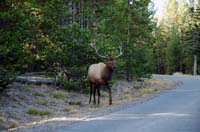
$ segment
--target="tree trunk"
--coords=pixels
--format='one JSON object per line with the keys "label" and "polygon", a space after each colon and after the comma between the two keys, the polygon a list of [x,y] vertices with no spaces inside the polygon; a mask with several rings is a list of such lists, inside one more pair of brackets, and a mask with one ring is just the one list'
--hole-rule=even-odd
{"label": "tree trunk", "polygon": [[197,55],[194,55],[194,68],[193,75],[197,75]]}

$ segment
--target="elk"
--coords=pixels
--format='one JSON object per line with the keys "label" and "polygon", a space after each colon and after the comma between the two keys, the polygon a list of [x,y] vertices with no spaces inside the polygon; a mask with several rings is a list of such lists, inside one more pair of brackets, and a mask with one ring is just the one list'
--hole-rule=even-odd
{"label": "elk", "polygon": [[106,59],[107,61],[105,65],[103,62],[98,62],[100,63],[90,65],[89,69],[88,70],[88,80],[90,84],[90,90],[89,105],[91,102],[91,98],[93,93],[93,103],[96,104],[96,92],[97,90],[98,98],[98,105],[100,102],[100,86],[102,85],[104,85],[108,88],[109,92],[109,102],[110,106],[112,104],[112,100],[111,89],[109,85],[109,81],[111,80],[113,71],[116,67],[116,59],[122,55],[122,45],[123,44],[119,45],[119,49],[120,53],[115,57],[110,57],[104,56],[100,54],[99,53],[96,47],[96,44],[95,43],[91,44],[91,47],[95,49],[96,54],[102,58]]}

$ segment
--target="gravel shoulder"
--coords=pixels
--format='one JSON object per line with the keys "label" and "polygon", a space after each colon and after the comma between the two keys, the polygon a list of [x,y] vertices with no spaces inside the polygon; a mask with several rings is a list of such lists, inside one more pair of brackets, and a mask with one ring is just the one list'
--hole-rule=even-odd
{"label": "gravel shoulder", "polygon": [[0,96],[0,131],[27,132],[51,132],[61,127],[85,120],[85,119],[93,117],[100,116],[126,108],[134,104],[139,103],[143,101],[151,98],[163,91],[167,89],[175,87],[177,83],[172,81],[160,78],[153,78],[149,79],[145,79],[139,82],[138,81],[128,82],[124,80],[119,80],[114,83],[112,87],[113,99],[113,105],[109,106],[108,103],[108,91],[104,90],[101,90],[101,105],[89,105],[88,103],[89,95],[66,91],[57,87],[45,85],[35,85],[27,84],[13,83],[10,88],[3,92]]}

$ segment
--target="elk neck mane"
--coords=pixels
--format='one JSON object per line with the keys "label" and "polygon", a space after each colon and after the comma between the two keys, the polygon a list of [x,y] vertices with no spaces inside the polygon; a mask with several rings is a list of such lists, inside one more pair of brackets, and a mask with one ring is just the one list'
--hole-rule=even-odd
{"label": "elk neck mane", "polygon": [[102,74],[102,79],[105,80],[111,80],[113,71],[113,69],[109,68],[106,64],[105,69]]}

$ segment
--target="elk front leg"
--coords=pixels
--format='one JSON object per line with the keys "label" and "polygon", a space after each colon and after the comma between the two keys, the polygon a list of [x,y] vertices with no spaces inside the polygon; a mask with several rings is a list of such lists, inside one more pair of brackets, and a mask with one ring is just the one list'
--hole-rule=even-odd
{"label": "elk front leg", "polygon": [[109,91],[109,105],[113,104],[112,103],[112,96],[111,89],[108,82],[107,84],[106,84],[106,85]]}

